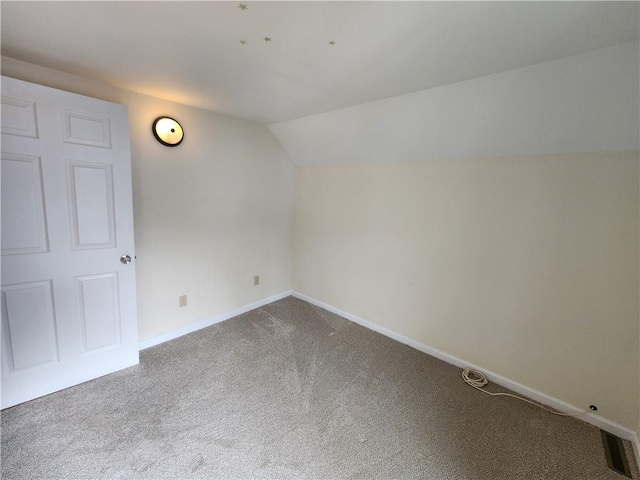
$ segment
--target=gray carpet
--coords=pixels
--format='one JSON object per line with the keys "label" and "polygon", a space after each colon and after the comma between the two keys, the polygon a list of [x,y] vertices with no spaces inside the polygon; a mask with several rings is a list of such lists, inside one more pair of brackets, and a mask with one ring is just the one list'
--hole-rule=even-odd
{"label": "gray carpet", "polygon": [[343,478],[498,479],[625,479],[607,468],[599,430],[579,420],[554,416],[517,400],[485,395],[462,383],[459,369],[290,296],[225,322],[141,352],[141,365],[2,411],[2,479],[73,479],[296,478],[339,479]]}

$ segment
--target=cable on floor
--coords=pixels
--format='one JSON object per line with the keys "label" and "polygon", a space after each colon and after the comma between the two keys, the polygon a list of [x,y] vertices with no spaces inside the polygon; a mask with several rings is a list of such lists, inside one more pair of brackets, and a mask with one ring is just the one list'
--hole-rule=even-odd
{"label": "cable on floor", "polygon": [[493,396],[505,396],[515,398],[533,405],[555,415],[564,416],[575,416],[590,412],[590,410],[586,410],[578,413],[563,413],[552,410],[544,406],[519,396],[503,392],[493,393],[483,389],[489,382],[485,375],[480,371],[472,369],[465,369],[462,373],[462,377],[467,384],[486,394]]}

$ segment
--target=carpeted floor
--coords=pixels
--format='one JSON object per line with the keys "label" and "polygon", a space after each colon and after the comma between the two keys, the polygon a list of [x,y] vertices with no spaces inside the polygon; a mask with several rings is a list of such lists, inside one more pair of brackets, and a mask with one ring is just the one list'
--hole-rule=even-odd
{"label": "carpeted floor", "polygon": [[355,478],[486,479],[600,479],[623,480],[622,476],[607,468],[599,430],[577,419],[557,417],[515,399],[489,397],[462,383],[459,369],[290,296],[220,324],[141,352],[141,365],[2,411],[2,479],[65,479],[306,478],[329,479]]}

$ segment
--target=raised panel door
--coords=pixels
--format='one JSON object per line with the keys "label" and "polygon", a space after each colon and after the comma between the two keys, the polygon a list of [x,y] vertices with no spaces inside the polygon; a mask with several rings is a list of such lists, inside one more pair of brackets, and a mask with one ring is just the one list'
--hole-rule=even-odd
{"label": "raised panel door", "polygon": [[135,291],[135,262],[124,266],[119,259],[125,254],[135,259],[134,249],[128,112],[126,107],[9,78],[2,76],[2,202],[1,206],[2,232],[2,409],[138,363],[137,319]]}

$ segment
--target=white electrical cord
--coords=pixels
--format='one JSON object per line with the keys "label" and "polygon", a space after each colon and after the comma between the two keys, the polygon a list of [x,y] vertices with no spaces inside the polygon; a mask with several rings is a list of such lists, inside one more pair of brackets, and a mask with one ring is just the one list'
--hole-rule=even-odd
{"label": "white electrical cord", "polygon": [[581,415],[590,411],[589,409],[581,412],[571,414],[558,412],[545,407],[545,406],[539,404],[522,397],[508,393],[501,392],[499,393],[490,393],[482,388],[489,383],[485,375],[480,371],[472,369],[465,369],[462,373],[462,377],[467,384],[486,394],[493,396],[505,396],[518,399],[543,409],[550,413],[561,416],[574,416]]}

